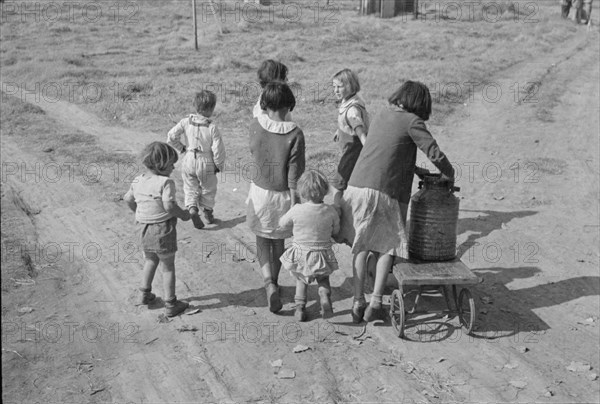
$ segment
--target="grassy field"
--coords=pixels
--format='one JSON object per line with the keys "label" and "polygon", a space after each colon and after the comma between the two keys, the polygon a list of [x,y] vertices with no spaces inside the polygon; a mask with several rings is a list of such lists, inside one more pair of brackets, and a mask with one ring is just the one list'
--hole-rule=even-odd
{"label": "grassy field", "polygon": [[230,155],[246,154],[245,141],[237,141],[245,132],[259,89],[256,80],[256,69],[263,59],[274,58],[287,63],[298,101],[293,117],[306,132],[309,156],[314,160],[335,159],[336,153],[330,134],[335,128],[336,105],[331,93],[330,78],[339,69],[348,67],[358,72],[364,97],[372,115],[383,105],[390,92],[406,79],[423,81],[432,89],[435,101],[432,124],[442,124],[445,117],[491,80],[495,72],[548,51],[573,37],[578,30],[568,21],[560,21],[556,2],[540,1],[523,3],[504,1],[471,5],[467,2],[421,1],[421,17],[414,22],[409,15],[386,19],[357,16],[357,2],[332,2],[328,8],[322,0],[318,12],[315,3],[290,3],[266,6],[240,2],[220,2],[213,17],[206,2],[197,2],[199,50],[194,50],[191,2],[178,0],[99,3],[68,3],[40,2],[26,9],[24,3],[6,2],[2,10],[3,27],[0,46],[3,92],[33,103],[40,98],[74,102],[114,123],[151,131],[162,137],[177,119],[192,111],[191,100],[194,92],[202,88],[213,89],[218,94],[217,121],[229,142]]}

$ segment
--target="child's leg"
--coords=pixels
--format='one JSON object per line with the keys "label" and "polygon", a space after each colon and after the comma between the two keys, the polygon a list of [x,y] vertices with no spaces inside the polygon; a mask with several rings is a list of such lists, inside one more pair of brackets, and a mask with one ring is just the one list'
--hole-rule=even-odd
{"label": "child's leg", "polygon": [[[279,295],[279,291],[277,285],[277,278],[273,278],[274,257],[273,250],[273,240],[264,238],[256,235],[257,252],[262,275],[264,280],[269,308],[272,313],[281,310],[282,306]],[[280,262],[278,268],[280,268]]]}
{"label": "child's leg", "polygon": [[160,260],[163,279],[163,285],[165,297],[165,311],[167,316],[172,317],[179,314],[189,307],[188,303],[177,300],[175,292],[175,283],[176,279],[175,272],[175,253],[167,255],[161,255]]}
{"label": "child's leg", "polygon": [[194,168],[195,162],[191,157],[186,155],[183,162],[182,173],[185,206],[188,210],[191,207],[197,207],[198,200],[199,196],[200,186],[200,182]]}
{"label": "child's leg", "polygon": [[318,293],[320,298],[321,310],[322,318],[327,319],[333,315],[333,311],[331,301],[331,288],[330,283],[329,276],[318,277],[317,280],[319,286]]}
{"label": "child's leg", "polygon": [[144,261],[142,282],[140,288],[142,294],[138,304],[145,305],[150,303],[154,300],[156,296],[152,293],[151,293],[154,276],[159,263],[159,257],[154,253],[144,253]]}
{"label": "child's leg", "polygon": [[205,164],[205,171],[199,174],[200,182],[200,188],[199,205],[203,208],[206,220],[209,224],[214,222],[213,210],[215,205],[215,199],[217,191],[218,180],[211,163],[209,165]]}
{"label": "child's leg", "polygon": [[274,282],[277,286],[278,282],[278,278],[280,271],[282,263],[281,264],[280,258],[283,254],[285,250],[285,239],[272,239],[272,265],[271,276]]}
{"label": "child's leg", "polygon": [[296,282],[296,287],[295,298],[294,298],[296,306],[295,309],[295,318],[299,321],[306,321],[306,314],[305,309],[307,298],[307,284],[301,280],[297,279]]}
{"label": "child's leg", "polygon": [[371,301],[364,314],[364,318],[366,322],[376,319],[382,319],[385,314],[382,307],[382,298],[388,274],[395,258],[388,254],[381,254],[377,260],[376,273],[373,293],[371,297]]}
{"label": "child's leg", "polygon": [[363,251],[354,255],[353,260],[354,293],[354,301],[352,311],[352,318],[354,323],[360,323],[363,317],[366,305],[364,294],[364,284],[366,277],[368,251]]}

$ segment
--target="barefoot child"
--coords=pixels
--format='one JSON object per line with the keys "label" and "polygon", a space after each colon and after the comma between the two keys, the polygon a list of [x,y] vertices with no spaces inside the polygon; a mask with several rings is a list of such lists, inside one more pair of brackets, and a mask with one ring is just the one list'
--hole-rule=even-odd
{"label": "barefoot child", "polygon": [[358,94],[360,87],[358,76],[349,69],[343,69],[335,74],[332,81],[333,85],[334,93],[337,99],[341,101],[339,108],[337,123],[338,123],[338,128],[335,135],[334,140],[339,143],[342,150],[342,156],[338,165],[337,174],[332,184],[337,190],[333,200],[337,203],[343,192],[347,187],[349,179],[365,142],[369,126],[369,118],[366,110],[365,103]]}
{"label": "barefoot child", "polygon": [[166,315],[172,317],[182,312],[188,307],[188,303],[177,300],[175,293],[175,254],[177,250],[177,235],[176,230],[177,218],[186,221],[190,219],[188,211],[182,210],[177,204],[175,195],[176,191],[174,181],[168,177],[174,169],[174,165],[178,158],[176,150],[167,144],[160,142],[154,142],[145,147],[142,153],[142,162],[148,171],[135,178],[124,199],[135,215],[141,234],[141,244],[145,260],[143,270],[143,277],[140,289],[142,293],[140,304],[146,305],[152,302],[156,296],[151,292],[153,279],[157,268],[160,264],[163,275],[163,281],[165,308]]}
{"label": "barefoot child", "polygon": [[[431,113],[431,96],[427,87],[420,82],[407,81],[389,97],[388,104],[374,119],[369,132],[369,139],[361,153],[341,201],[342,214],[341,233],[350,234],[349,240],[353,240],[354,304],[352,310],[352,318],[355,323],[383,318],[382,296],[388,274],[396,258],[408,258],[406,226],[407,211],[415,169],[417,148],[424,152],[429,159],[446,177],[453,178],[454,170],[448,159],[438,146],[425,124]],[[366,272],[365,258],[371,251],[377,258],[374,287],[370,303],[367,308],[363,291]]]}
{"label": "barefoot child", "polygon": [[261,109],[267,112],[259,115],[252,122],[249,129],[249,137],[250,149],[253,161],[258,170],[251,183],[247,201],[247,222],[252,232],[256,235],[257,253],[265,286],[270,312],[280,311],[282,307],[279,295],[278,278],[281,265],[280,258],[284,251],[285,238],[292,237],[292,231],[279,227],[279,220],[296,202],[296,184],[305,167],[305,144],[303,132],[294,122],[286,121],[285,116],[295,107],[295,98],[287,84],[280,82],[273,82],[266,85],[261,97]]}
{"label": "barefoot child", "polygon": [[218,181],[215,174],[223,169],[225,158],[225,149],[220,132],[210,118],[214,111],[216,103],[216,95],[210,91],[204,90],[195,95],[194,106],[198,114],[183,119],[168,132],[167,143],[174,147],[182,153],[185,153],[182,164],[182,174],[186,208],[188,209],[195,227],[201,229],[205,226],[199,215],[199,206],[203,209],[205,220],[211,225],[214,221],[213,212]]}
{"label": "barefoot child", "polygon": [[296,278],[295,309],[295,316],[298,321],[306,321],[305,309],[307,298],[307,285],[316,280],[319,286],[318,292],[320,299],[322,318],[329,318],[333,313],[330,297],[331,293],[329,275],[339,267],[332,249],[332,235],[338,234],[340,221],[337,211],[331,206],[324,204],[323,200],[329,189],[329,185],[325,176],[320,172],[313,170],[308,170],[298,180],[298,192],[304,203],[294,205],[280,220],[279,224],[283,227],[293,227],[294,243],[281,257],[282,265]]}

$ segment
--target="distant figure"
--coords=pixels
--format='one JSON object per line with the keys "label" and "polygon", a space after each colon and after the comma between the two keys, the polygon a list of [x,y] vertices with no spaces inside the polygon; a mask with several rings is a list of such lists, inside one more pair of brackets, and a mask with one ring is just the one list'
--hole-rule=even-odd
{"label": "distant figure", "polygon": [[223,169],[226,155],[225,148],[220,132],[210,118],[214,111],[216,103],[216,95],[210,91],[204,90],[195,94],[194,105],[197,113],[183,119],[168,132],[166,142],[184,154],[182,166],[182,174],[186,208],[188,209],[195,227],[201,229],[205,226],[199,215],[199,206],[203,209],[204,218],[210,225],[215,221],[213,212],[217,190],[218,180],[216,174]]}
{"label": "distant figure", "polygon": [[577,24],[583,23],[586,24],[590,23],[591,14],[592,6],[592,0],[561,0],[561,14],[563,18],[568,18],[571,8],[573,8],[573,12],[572,17],[573,21]]}
{"label": "distant figure", "polygon": [[251,182],[248,196],[246,201],[247,207],[246,220],[250,229],[256,236],[257,254],[265,286],[269,309],[274,313],[282,309],[282,305],[279,294],[278,278],[281,267],[280,258],[284,251],[285,239],[292,236],[292,231],[279,227],[279,221],[297,201],[296,189],[297,183],[305,168],[305,141],[303,132],[295,123],[286,120],[286,116],[295,107],[296,101],[290,88],[284,82],[272,82],[267,84],[261,96],[260,109],[267,112],[259,114],[251,123],[249,129],[249,145],[254,165],[258,170]]}
{"label": "distant figure", "polygon": [[[267,84],[278,81],[281,82],[287,82],[287,77],[288,69],[286,65],[280,62],[270,59],[263,61],[257,72],[260,86],[263,91]],[[260,103],[261,98],[260,95],[253,109],[253,118],[256,118],[260,114],[264,114],[267,112],[262,109]],[[291,111],[285,117],[285,121],[292,121]]]}
{"label": "distant figure", "polygon": [[154,142],[144,148],[142,155],[142,163],[147,168],[147,172],[136,177],[129,190],[124,196],[124,200],[135,215],[141,235],[141,245],[144,256],[143,277],[140,289],[141,293],[139,304],[144,305],[150,304],[157,297],[151,292],[154,276],[159,263],[163,273],[163,282],[165,309],[165,314],[170,317],[178,315],[188,307],[188,303],[177,300],[175,293],[175,256],[177,249],[177,236],[176,227],[178,218],[184,221],[190,220],[189,212],[180,208],[176,201],[176,193],[175,182],[169,178],[178,159],[177,151],[166,143]]}
{"label": "distant figure", "polygon": [[306,321],[307,286],[316,280],[319,286],[318,293],[320,298],[321,312],[322,317],[326,319],[332,316],[333,312],[331,301],[331,290],[329,275],[338,268],[338,263],[332,248],[333,241],[331,237],[339,232],[340,220],[338,213],[333,207],[323,203],[324,198],[329,190],[329,185],[325,175],[315,170],[308,170],[300,178],[298,182],[298,191],[303,203],[294,205],[279,221],[281,227],[292,227],[294,239],[292,246],[287,249],[280,259],[284,268],[288,270],[296,278],[295,309],[295,316],[298,321]]}

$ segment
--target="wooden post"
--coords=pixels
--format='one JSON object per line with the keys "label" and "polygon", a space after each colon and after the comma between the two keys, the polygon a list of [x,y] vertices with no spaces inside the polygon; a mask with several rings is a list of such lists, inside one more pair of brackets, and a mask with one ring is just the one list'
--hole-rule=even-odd
{"label": "wooden post", "polygon": [[197,52],[198,48],[198,44],[197,27],[196,5],[196,0],[192,0],[193,16],[194,36],[194,43],[195,49]]}
{"label": "wooden post", "polygon": [[416,20],[418,19],[418,0],[414,0],[413,5],[413,19]]}

